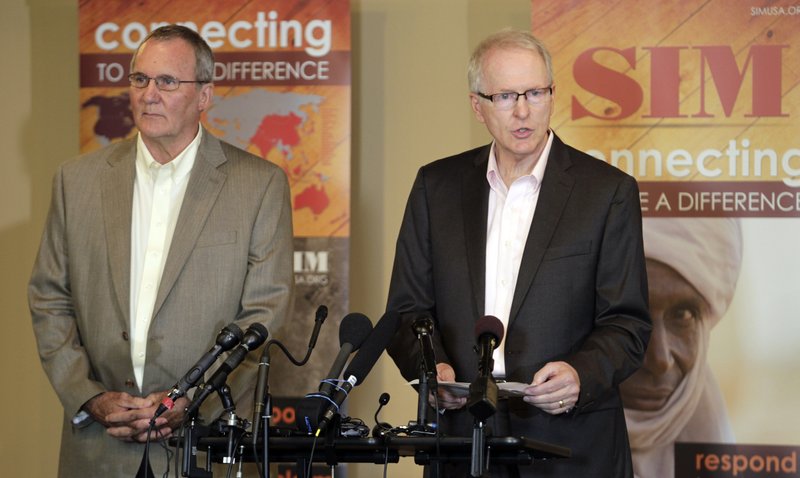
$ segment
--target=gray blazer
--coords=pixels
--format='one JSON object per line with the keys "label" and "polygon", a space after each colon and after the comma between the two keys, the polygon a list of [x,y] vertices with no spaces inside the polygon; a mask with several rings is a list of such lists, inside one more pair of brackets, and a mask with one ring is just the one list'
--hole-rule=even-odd
{"label": "gray blazer", "polygon": [[[131,223],[136,147],[136,138],[114,144],[61,166],[54,179],[51,205],[29,286],[29,304],[42,365],[65,409],[59,475],[65,477],[134,476],[142,456],[143,446],[108,437],[101,425],[94,423],[83,429],[72,428],[70,420],[87,400],[104,391],[124,391],[138,396],[130,355],[129,330]],[[164,268],[149,331],[142,395],[169,389],[212,345],[219,329],[234,320],[244,330],[252,321],[260,321],[272,332],[290,312],[293,292],[291,204],[287,179],[281,168],[221,141],[204,131]],[[252,402],[255,362],[252,356],[228,378],[238,410],[244,416]],[[166,469],[165,453],[156,444],[149,455],[157,476]],[[209,419],[221,411],[216,397],[200,410]]]}
{"label": "gray blazer", "polygon": [[[534,217],[523,253],[505,337],[506,380],[530,383],[535,372],[549,361],[566,361],[577,370],[582,385],[577,411],[552,417],[519,399],[504,400],[493,427],[494,434],[523,436],[571,448],[573,459],[538,463],[522,469],[522,476],[597,477],[631,477],[631,457],[617,385],[641,366],[651,327],[647,301],[647,285],[642,240],[638,188],[632,177],[567,145],[557,137],[553,141]],[[417,378],[418,347],[409,323],[419,314],[430,314],[436,323],[434,342],[437,362],[451,363],[459,381],[472,382],[479,369],[475,351],[474,323],[484,314],[485,258],[489,188],[486,178],[489,145],[434,162],[421,168],[412,189],[398,239],[387,309],[402,312],[404,321],[389,352],[406,378]],[[449,411],[440,418],[444,434],[471,436],[473,421],[467,410]]]}

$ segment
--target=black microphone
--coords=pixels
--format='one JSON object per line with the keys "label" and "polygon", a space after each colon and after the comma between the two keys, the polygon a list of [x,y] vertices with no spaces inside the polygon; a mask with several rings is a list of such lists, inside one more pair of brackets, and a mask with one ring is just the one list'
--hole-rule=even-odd
{"label": "black microphone", "polygon": [[173,388],[163,400],[154,414],[153,419],[158,417],[168,410],[173,409],[175,400],[185,395],[189,388],[193,387],[216,360],[221,353],[230,350],[240,342],[243,336],[243,332],[234,322],[221,329],[216,338],[215,344],[209,351],[205,353],[195,365],[175,384]]}
{"label": "black microphone", "polygon": [[343,318],[339,327],[340,350],[327,375],[321,382],[317,392],[308,394],[297,403],[296,410],[298,427],[312,434],[316,428],[319,418],[324,412],[328,404],[332,403],[332,397],[339,387],[338,380],[351,353],[359,348],[373,330],[372,322],[363,313],[350,313]]}
{"label": "black microphone", "polygon": [[378,322],[370,335],[348,366],[343,375],[346,379],[332,398],[331,402],[326,406],[317,426],[317,436],[322,432],[338,413],[339,409],[353,387],[362,384],[366,377],[396,333],[399,325],[400,315],[394,311],[387,311]]}
{"label": "black microphone", "polygon": [[358,350],[373,330],[373,325],[369,318],[363,314],[359,313],[350,313],[343,318],[339,327],[339,334],[340,350],[325,378],[320,385],[319,392],[329,398],[333,395],[336,382],[343,370],[349,357],[354,351]]}
{"label": "black microphone", "polygon": [[220,389],[224,386],[228,376],[232,371],[242,363],[248,353],[262,345],[266,340],[268,336],[268,331],[264,325],[255,321],[248,328],[243,337],[240,345],[233,350],[205,384],[201,388],[199,392],[194,398],[187,409],[186,414],[190,415],[194,413],[211,393]]}
{"label": "black microphone", "polygon": [[493,352],[500,344],[504,335],[504,327],[501,321],[495,317],[487,315],[480,318],[475,325],[475,333],[477,344],[475,349],[479,356],[479,371],[478,376],[470,385],[470,393],[467,407],[472,415],[479,420],[483,421],[496,412],[498,389],[492,373],[494,364]]}
{"label": "black microphone", "polygon": [[393,427],[388,423],[379,421],[378,416],[382,408],[389,403],[391,397],[389,393],[384,392],[380,395],[379,400],[379,406],[375,412],[374,419],[376,423],[371,432],[371,436],[376,438],[385,436]]}
{"label": "black microphone", "polygon": [[432,337],[434,330],[433,320],[427,316],[416,318],[412,325],[412,329],[417,337],[420,344],[421,352],[421,367],[424,372],[427,380],[432,381],[432,385],[435,385],[436,379],[436,366],[435,355],[432,341]]}
{"label": "black microphone", "polygon": [[421,316],[414,320],[412,324],[412,329],[418,341],[420,350],[419,375],[418,391],[417,418],[416,427],[425,430],[428,425],[427,419],[428,411],[428,396],[430,392],[437,393],[438,384],[437,380],[435,355],[432,341],[432,337],[434,330],[434,324],[432,319],[428,316]]}
{"label": "black microphone", "polygon": [[[262,416],[267,405],[267,393],[269,378],[270,360],[271,362],[269,346],[277,342],[279,346],[283,345],[273,339],[263,350],[259,362],[255,392],[252,423],[253,427],[252,437],[258,437]],[[328,308],[324,305],[320,305],[317,309],[315,315],[315,325],[310,338],[308,348],[307,355],[303,362],[294,364],[299,365],[304,364],[316,344],[321,328],[321,327],[328,315]]]}
{"label": "black microphone", "polygon": [[315,320],[315,325],[310,338],[308,348],[312,350],[315,346],[321,329],[321,327],[328,315],[328,309],[325,305],[321,305],[316,309]]}

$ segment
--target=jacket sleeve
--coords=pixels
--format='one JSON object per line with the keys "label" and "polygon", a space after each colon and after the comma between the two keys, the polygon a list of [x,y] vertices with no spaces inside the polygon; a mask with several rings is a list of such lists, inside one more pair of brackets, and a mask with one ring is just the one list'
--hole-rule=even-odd
{"label": "jacket sleeve", "polygon": [[387,305],[387,310],[393,310],[402,314],[398,331],[388,350],[403,376],[410,380],[418,377],[419,349],[412,328],[413,321],[420,316],[430,316],[436,326],[432,338],[437,363],[450,363],[441,341],[436,316],[433,277],[433,266],[430,235],[430,218],[423,171],[421,169],[415,180],[409,197],[398,237]]}
{"label": "jacket sleeve", "polygon": [[66,233],[66,216],[63,168],[59,168],[53,180],[51,203],[39,249],[28,287],[28,297],[34,333],[42,365],[67,414],[75,415],[84,403],[94,396],[106,391],[101,383],[93,379],[89,357],[82,344],[77,325],[76,312],[72,297],[69,276],[69,262]]}
{"label": "jacket sleeve", "polygon": [[610,390],[615,388],[642,365],[651,329],[651,322],[647,304],[648,291],[642,235],[642,226],[638,188],[634,179],[626,176],[617,188],[606,219],[596,272],[595,313],[593,330],[577,351],[565,360],[578,371],[581,387],[578,409],[589,407]]}

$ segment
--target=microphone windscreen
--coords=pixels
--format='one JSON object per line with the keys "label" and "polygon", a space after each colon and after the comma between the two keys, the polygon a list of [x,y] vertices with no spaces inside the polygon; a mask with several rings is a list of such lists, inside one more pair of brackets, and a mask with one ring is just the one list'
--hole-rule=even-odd
{"label": "microphone windscreen", "polygon": [[360,385],[394,336],[398,329],[400,316],[398,312],[394,311],[388,311],[381,318],[361,348],[350,363],[343,376],[347,378],[351,376],[356,378],[355,385]]}
{"label": "microphone windscreen", "polygon": [[350,313],[343,318],[339,326],[339,337],[340,347],[346,343],[350,343],[353,347],[353,350],[358,350],[373,330],[373,325],[369,318],[363,314],[359,313]]}
{"label": "microphone windscreen", "polygon": [[244,336],[241,342],[248,350],[252,350],[258,347],[265,342],[269,334],[267,328],[262,324],[258,322],[252,322],[246,331]]}
{"label": "microphone windscreen", "polygon": [[480,318],[476,323],[474,331],[476,340],[479,340],[482,335],[487,334],[491,334],[495,339],[495,348],[497,347],[504,337],[504,327],[501,321],[497,318],[491,315],[487,315]]}

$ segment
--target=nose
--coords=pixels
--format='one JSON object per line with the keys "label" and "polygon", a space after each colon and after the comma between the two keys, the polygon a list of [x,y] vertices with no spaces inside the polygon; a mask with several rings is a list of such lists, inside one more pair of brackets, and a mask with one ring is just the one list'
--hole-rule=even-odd
{"label": "nose", "polygon": [[143,98],[148,102],[157,102],[160,98],[160,90],[157,89],[156,83],[154,78],[151,78],[144,90]]}
{"label": "nose", "polygon": [[663,323],[663,319],[653,316],[653,326],[650,339],[644,361],[643,367],[649,370],[654,374],[658,375],[663,374],[672,367],[674,361],[670,351],[668,335],[667,336]]}
{"label": "nose", "polygon": [[524,95],[519,95],[513,109],[513,112],[516,117],[523,118],[529,116],[531,107]]}

